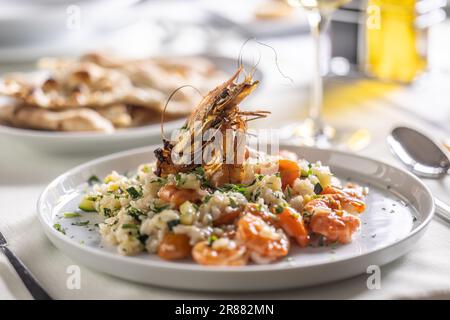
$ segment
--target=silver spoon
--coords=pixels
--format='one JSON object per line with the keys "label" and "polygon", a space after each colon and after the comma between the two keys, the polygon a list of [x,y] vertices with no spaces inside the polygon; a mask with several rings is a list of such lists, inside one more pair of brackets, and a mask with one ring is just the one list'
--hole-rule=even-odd
{"label": "silver spoon", "polygon": [[[450,161],[448,153],[443,149],[433,140],[421,133],[413,129],[405,127],[398,127],[393,129],[387,140],[391,150],[413,173],[420,177],[438,179],[450,174]],[[450,206],[438,199],[434,198],[436,209],[436,214],[447,222],[450,222]]]}

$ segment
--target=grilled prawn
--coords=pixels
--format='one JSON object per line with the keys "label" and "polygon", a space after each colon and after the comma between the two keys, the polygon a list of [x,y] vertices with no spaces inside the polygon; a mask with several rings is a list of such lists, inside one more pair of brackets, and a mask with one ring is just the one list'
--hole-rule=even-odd
{"label": "grilled prawn", "polygon": [[[225,183],[238,183],[242,181],[243,157],[239,159],[239,155],[243,155],[246,152],[240,152],[246,144],[236,136],[232,137],[231,143],[222,143],[220,150],[213,150],[209,161],[205,162],[203,155],[207,147],[215,140],[215,136],[204,138],[208,130],[213,133],[220,132],[222,137],[227,137],[227,130],[234,132],[240,132],[244,134],[247,130],[247,122],[259,118],[264,117],[270,112],[264,111],[241,111],[238,105],[258,86],[258,81],[254,81],[251,75],[246,75],[241,83],[236,81],[243,70],[241,66],[231,78],[211,91],[204,97],[188,119],[180,131],[177,141],[163,140],[163,147],[155,150],[157,161],[156,175],[161,176],[190,171],[199,166],[203,167],[207,176],[214,186],[219,186]],[[176,163],[173,159],[173,155],[183,156],[186,161],[182,163]],[[235,155],[232,163],[226,160],[226,155],[231,152]],[[195,145],[196,137],[202,137],[200,146]]]}

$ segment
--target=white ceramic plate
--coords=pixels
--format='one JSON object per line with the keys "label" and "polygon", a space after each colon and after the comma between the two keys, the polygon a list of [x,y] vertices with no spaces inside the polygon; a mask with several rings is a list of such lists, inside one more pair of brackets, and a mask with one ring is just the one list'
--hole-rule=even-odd
{"label": "white ceramic plate", "polygon": [[[140,127],[117,131],[111,134],[86,132],[54,132],[15,128],[3,125],[0,125],[0,135],[11,140],[45,152],[65,154],[84,153],[97,154],[117,151],[150,145],[161,141],[161,136],[160,123]],[[211,60],[220,69],[231,76],[236,70],[237,66],[237,62],[236,58],[232,58],[220,56],[212,56],[208,55],[203,56]],[[184,123],[185,119],[166,122],[164,126],[165,133],[168,135],[171,131],[180,127]],[[255,73],[254,78],[261,81],[263,77],[262,71],[258,69]],[[242,62],[246,70],[251,70],[252,67],[250,63]],[[212,87],[216,86],[212,83]]]}
{"label": "white ceramic plate", "polygon": [[[39,218],[48,237],[60,250],[77,261],[96,270],[134,281],[168,287],[198,290],[221,291],[248,291],[291,288],[319,284],[349,277],[364,273],[370,265],[383,265],[392,261],[412,249],[423,235],[428,224],[432,218],[434,210],[434,204],[431,193],[421,181],[408,172],[374,160],[343,152],[300,147],[287,146],[283,148],[290,150],[311,161],[320,160],[331,167],[332,171],[341,179],[349,179],[370,187],[370,193],[367,199],[367,210],[362,216],[362,227],[352,243],[343,246],[312,248],[294,248],[287,258],[279,262],[267,265],[251,265],[240,267],[208,267],[199,265],[189,261],[181,262],[170,262],[159,259],[156,255],[143,254],[131,257],[120,256],[115,249],[103,245],[94,224],[100,220],[96,214],[86,214],[81,219],[90,221],[90,225],[85,227],[70,225],[75,220],[62,218],[62,213],[76,211],[78,203],[87,186],[86,180],[93,174],[104,176],[113,170],[120,172],[128,172],[135,169],[139,164],[153,160],[153,146],[120,153],[95,160],[75,168],[57,178],[45,189],[38,202]],[[52,226],[59,222],[66,231],[66,236],[56,230]]]}

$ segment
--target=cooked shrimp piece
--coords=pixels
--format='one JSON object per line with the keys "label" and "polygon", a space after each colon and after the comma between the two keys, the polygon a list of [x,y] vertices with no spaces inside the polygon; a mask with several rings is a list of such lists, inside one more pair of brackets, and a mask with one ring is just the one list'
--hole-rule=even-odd
{"label": "cooked shrimp piece", "polygon": [[224,212],[219,215],[214,221],[213,219],[213,226],[219,226],[223,225],[232,224],[239,216],[241,212],[242,211],[238,208],[235,208],[235,209],[228,212]]}
{"label": "cooked shrimp piece", "polygon": [[250,254],[250,258],[257,263],[265,263],[277,260],[287,255],[289,250],[290,245],[289,240],[286,235],[281,229],[277,229],[267,223],[260,217],[250,214],[245,214],[238,222],[237,239],[246,246]]}
{"label": "cooked shrimp piece", "polygon": [[324,196],[325,197],[322,197],[316,198],[306,203],[304,207],[304,211],[308,212],[309,214],[313,215],[318,212],[326,212],[331,213],[333,209],[339,209],[338,204],[332,199],[328,198]]}
{"label": "cooked shrimp piece", "polygon": [[280,159],[279,162],[279,170],[281,178],[283,191],[288,185],[292,187],[294,182],[300,175],[300,167],[296,161],[285,159]]}
{"label": "cooked shrimp piece", "polygon": [[245,246],[238,244],[233,240],[226,238],[221,238],[216,240],[211,244],[206,241],[199,242],[193,247],[192,252],[193,259],[198,263],[204,265],[240,266],[246,265],[248,261],[248,254]]}
{"label": "cooked shrimp piece", "polygon": [[365,202],[361,200],[362,196],[357,189],[353,188],[341,189],[333,186],[329,186],[324,189],[321,194],[329,198],[339,202],[343,209],[350,213],[362,213],[366,207]]}
{"label": "cooked shrimp piece", "polygon": [[310,238],[302,217],[295,209],[289,207],[285,207],[282,213],[278,215],[279,220],[279,224],[281,227],[287,234],[295,239],[299,246],[304,247],[308,246]]}
{"label": "cooked shrimp piece", "polygon": [[255,216],[257,216],[261,218],[266,222],[272,225],[277,223],[278,220],[276,216],[272,213],[266,210],[262,209],[260,205],[253,203],[248,203],[245,207],[243,211],[243,214],[251,214]]}
{"label": "cooked shrimp piece", "polygon": [[175,185],[171,184],[170,185],[166,185],[161,188],[158,192],[158,197],[165,202],[170,203],[173,208],[177,208],[186,201],[195,202],[199,200],[204,196],[204,190],[185,189],[177,188]]}
{"label": "cooked shrimp piece", "polygon": [[183,234],[177,234],[169,233],[164,236],[158,248],[158,256],[164,259],[169,260],[182,259],[186,258],[190,256],[191,248],[189,241],[189,237]]}
{"label": "cooked shrimp piece", "polygon": [[351,242],[353,233],[358,230],[360,223],[360,219],[353,215],[349,214],[345,212],[341,212],[341,215],[334,212],[321,211],[314,214],[311,218],[309,225],[310,229],[314,232],[324,236],[328,241],[332,242],[337,241],[342,244],[346,244]]}

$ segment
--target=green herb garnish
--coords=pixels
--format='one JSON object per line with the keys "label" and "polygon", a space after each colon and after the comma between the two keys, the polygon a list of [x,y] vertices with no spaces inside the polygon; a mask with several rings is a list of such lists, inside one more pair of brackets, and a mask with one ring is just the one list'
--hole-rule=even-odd
{"label": "green herb garnish", "polygon": [[320,183],[316,183],[314,187],[314,192],[317,196],[319,194],[323,191],[323,188]]}
{"label": "green herb garnish", "polygon": [[211,246],[215,240],[216,241],[218,239],[216,235],[210,235],[212,236],[208,237],[207,241],[209,246]]}
{"label": "green herb garnish", "polygon": [[194,169],[195,174],[200,178],[201,182],[201,184],[203,187],[212,188],[212,186],[210,182],[206,177],[204,169],[200,166]]}
{"label": "green herb garnish", "polygon": [[71,225],[78,226],[85,226],[89,224],[89,220],[85,220],[87,221],[82,221],[71,223]]}
{"label": "green herb garnish", "polygon": [[53,228],[59,232],[60,232],[65,235],[66,233],[65,234],[65,229],[61,227],[61,225],[57,223],[53,225]]}
{"label": "green herb garnish", "polygon": [[138,227],[138,225],[134,224],[123,224],[122,227],[122,229],[137,229]]}
{"label": "green herb garnish", "polygon": [[257,174],[255,175],[256,177],[257,182],[258,181],[262,181],[264,177],[265,176],[261,174]]}
{"label": "green herb garnish", "polygon": [[230,197],[229,198],[230,206],[233,208],[237,208],[238,206],[238,205],[234,199]]}
{"label": "green herb garnish", "polygon": [[141,243],[145,245],[146,241],[149,237],[148,235],[140,235],[138,238]]}
{"label": "green herb garnish", "polygon": [[281,214],[284,210],[285,206],[279,205],[278,204],[275,208],[275,213],[277,214]]}
{"label": "green herb garnish", "polygon": [[101,182],[99,178],[95,175],[92,175],[87,181],[90,186],[95,185],[93,184],[99,183]]}
{"label": "green herb garnish", "polygon": [[140,215],[143,215],[142,211],[141,211],[138,209],[134,207],[129,207],[127,211],[128,215],[129,215],[137,219],[138,219]]}
{"label": "green herb garnish", "polygon": [[165,179],[161,178],[157,178],[151,181],[150,182],[150,183],[154,183],[163,184],[165,183]]}
{"label": "green herb garnish", "polygon": [[170,231],[174,230],[173,229],[173,227],[174,227],[179,224],[180,224],[180,219],[177,219],[173,220],[169,221],[168,220],[167,225]]}
{"label": "green herb garnish", "polygon": [[169,208],[171,206],[169,205],[163,205],[159,206],[155,204],[154,203],[151,207],[150,205],[150,210],[154,212],[155,213],[159,213]]}
{"label": "green herb garnish", "polygon": [[242,194],[245,196],[247,192],[247,186],[240,184],[224,184],[220,189],[219,187],[219,191],[224,192],[237,192]]}
{"label": "green herb garnish", "polygon": [[312,213],[305,211],[302,213],[303,218],[310,218],[312,215]]}
{"label": "green herb garnish", "polygon": [[112,215],[111,212],[112,214],[112,210],[108,208],[103,208],[103,212],[104,216],[109,217],[113,216]]}
{"label": "green herb garnish", "polygon": [[135,200],[141,197],[142,196],[142,192],[137,190],[135,187],[130,187],[126,189],[126,190],[133,200]]}
{"label": "green herb garnish", "polygon": [[301,172],[301,177],[308,177],[308,176],[313,174],[312,169],[312,165],[310,162],[308,165],[308,170],[306,170],[302,169]]}
{"label": "green herb garnish", "polygon": [[211,195],[206,195],[205,197],[204,195],[203,201],[204,203],[208,203],[209,201],[212,197]]}
{"label": "green herb garnish", "polygon": [[176,185],[177,186],[183,186],[186,181],[186,179],[182,177],[180,173],[178,173],[175,175]]}
{"label": "green herb garnish", "polygon": [[66,212],[68,213],[64,213],[64,218],[71,218],[80,217],[81,215],[81,214],[73,212]]}

